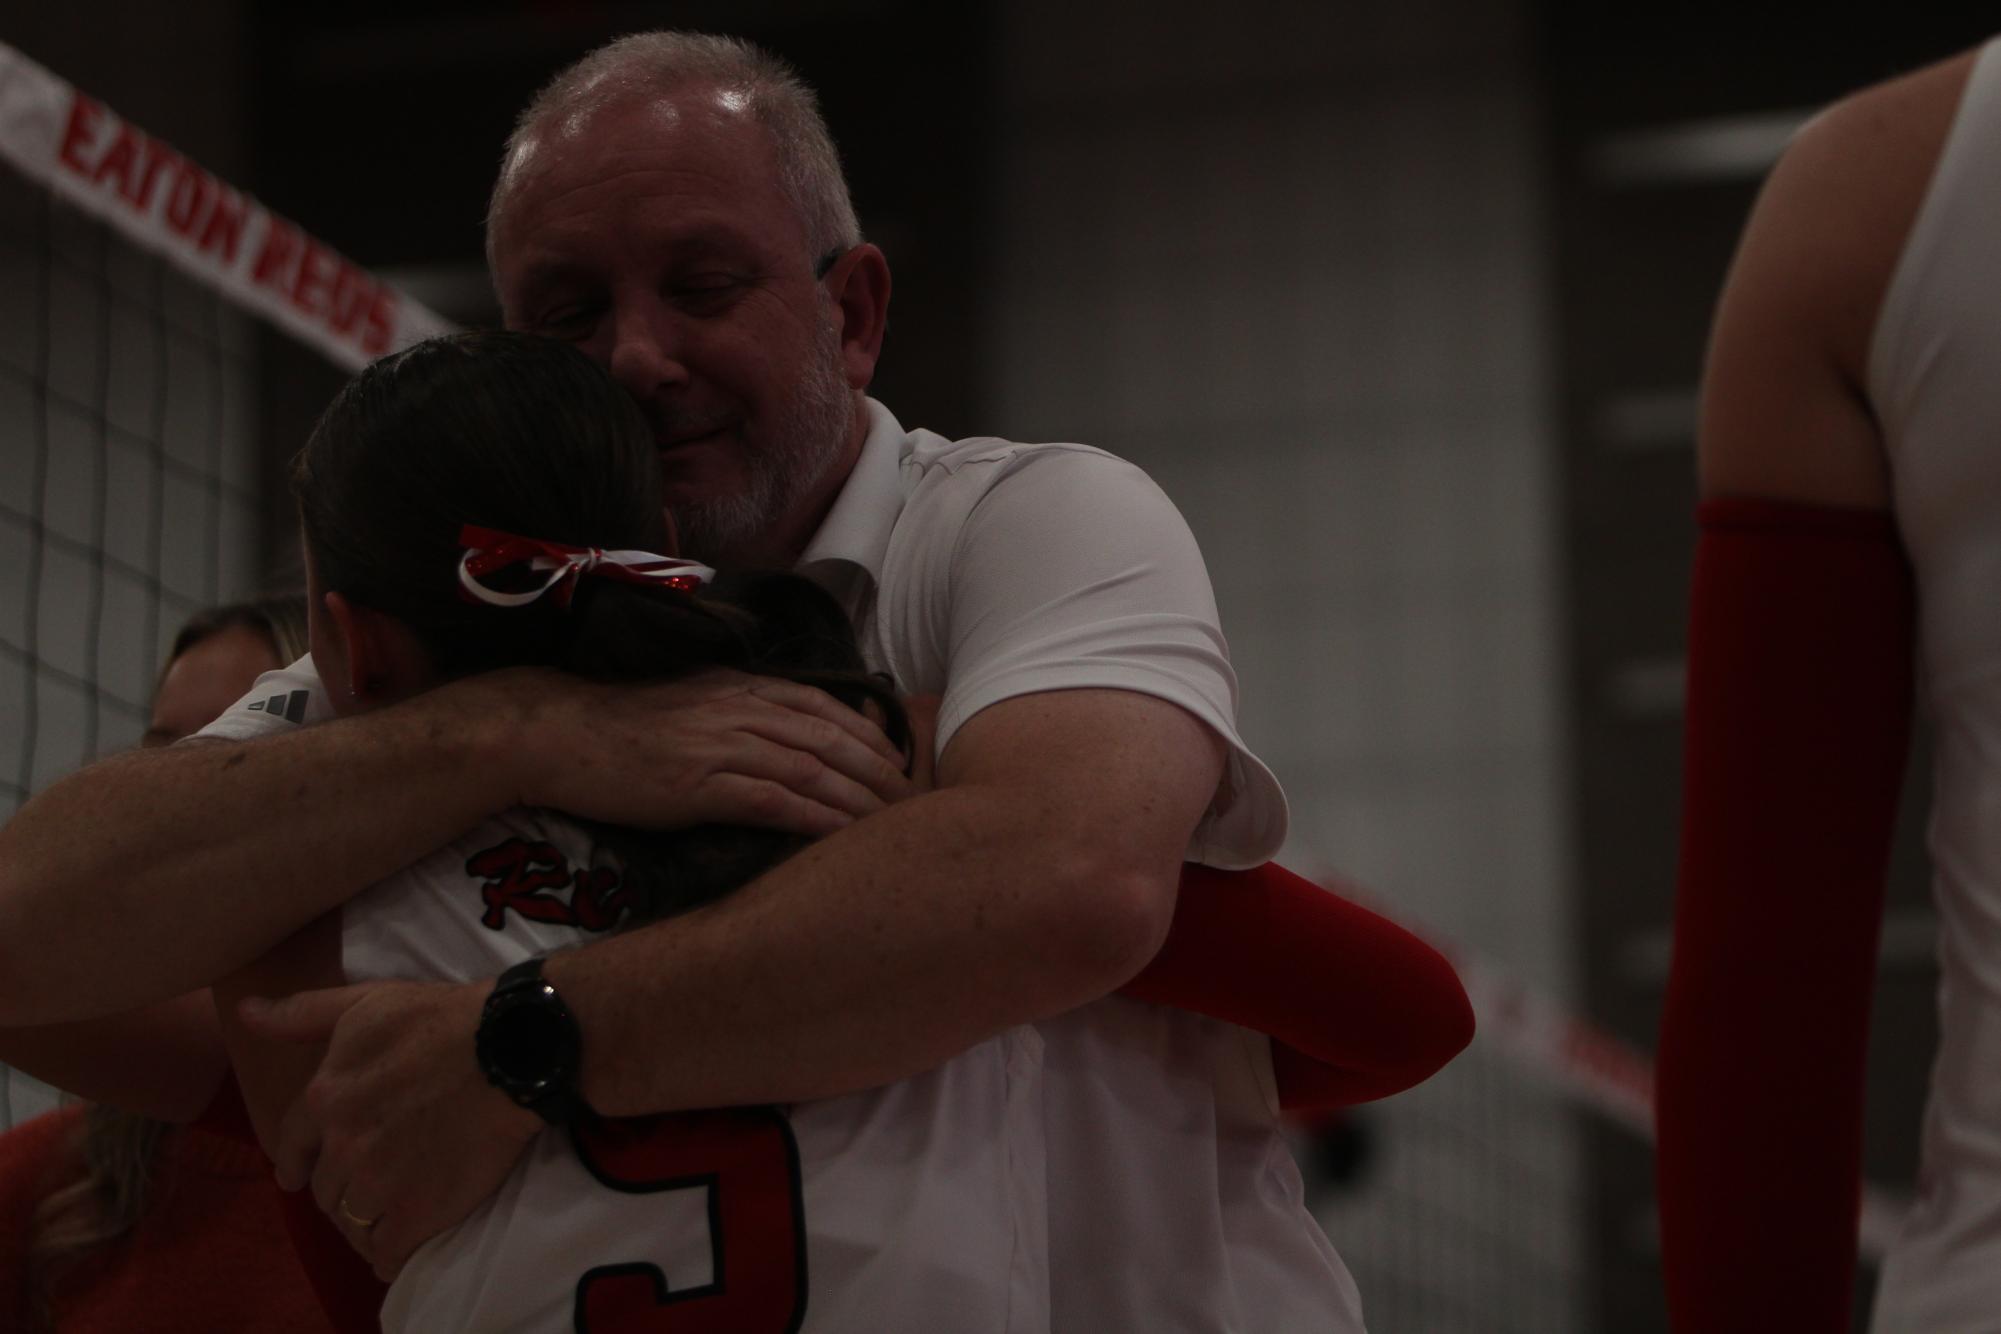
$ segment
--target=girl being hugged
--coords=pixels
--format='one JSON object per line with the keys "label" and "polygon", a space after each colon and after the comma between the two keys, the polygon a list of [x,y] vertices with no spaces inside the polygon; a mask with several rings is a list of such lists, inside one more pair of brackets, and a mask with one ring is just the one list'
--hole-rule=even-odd
{"label": "girl being hugged", "polygon": [[[498,331],[434,339],[368,367],[329,406],[292,470],[308,567],[312,655],[336,715],[382,707],[451,679],[504,667],[545,666],[604,681],[664,680],[715,667],[810,685],[882,719],[893,743],[905,745],[904,714],[887,680],[865,670],[841,607],[809,580],[790,574],[726,576],[673,556],[654,439],[637,408],[596,363],[555,341]],[[994,1195],[1029,1127],[1005,1125],[1005,1040],[997,1039],[914,1081],[792,1109],[749,1108],[607,1122],[572,1100],[507,1089],[550,1120],[495,1198],[414,1255],[391,1288],[381,1316],[385,1330],[624,1329],[668,1301],[725,1329],[798,1329],[812,1249],[815,1328],[864,1328],[864,1312],[911,1311],[876,1328],[946,1328],[964,1302],[1000,1306],[1023,1225]],[[591,824],[549,810],[516,809],[490,819],[309,926],[217,990],[235,1066],[260,1137],[268,1148],[321,1052],[255,1040],[234,1021],[234,1000],[369,979],[502,980],[509,997],[534,993],[535,959],[607,932],[699,907],[744,883],[808,840],[780,831],[717,824],[655,833]],[[548,1053],[504,1049],[550,1043],[575,1060],[575,1026],[529,1004],[479,1058],[496,1083]],[[341,1201],[359,1225],[366,1202]]]}

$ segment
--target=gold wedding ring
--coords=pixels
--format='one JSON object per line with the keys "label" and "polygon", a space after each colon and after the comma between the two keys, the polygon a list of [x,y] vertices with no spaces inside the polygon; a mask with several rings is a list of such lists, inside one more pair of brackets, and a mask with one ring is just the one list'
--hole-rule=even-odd
{"label": "gold wedding ring", "polygon": [[337,1212],[348,1222],[365,1231],[372,1229],[381,1221],[381,1217],[366,1219],[357,1216],[349,1209],[347,1200],[344,1194],[337,1203]]}

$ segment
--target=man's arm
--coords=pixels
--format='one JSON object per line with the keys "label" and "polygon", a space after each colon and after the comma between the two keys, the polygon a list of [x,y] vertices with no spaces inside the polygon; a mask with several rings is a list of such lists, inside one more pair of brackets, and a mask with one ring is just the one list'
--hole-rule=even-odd
{"label": "man's arm", "polygon": [[596,686],[547,672],[520,670],[462,681],[386,709],[249,742],[198,741],[114,757],[52,785],[0,829],[0,1024],[18,1026],[77,1020],[141,1006],[201,986],[247,962],[312,918],[499,810],[518,804],[546,805],[613,822],[663,827],[720,820],[826,834],[909,790],[897,757],[878,729],[818,690],[723,672],[647,689]]}
{"label": "man's arm", "polygon": [[0,1060],[71,1094],[160,1120],[183,1123],[195,1120],[210,1103],[226,1072],[227,1060],[209,993],[205,989],[141,1009],[89,1020],[31,1028],[0,1029]]}
{"label": "man's arm", "polygon": [[[924,1070],[1009,1025],[1061,1012],[1109,993],[1136,973],[1158,949],[1171,920],[1183,849],[1215,789],[1222,765],[1222,742],[1177,706],[1127,692],[1080,690],[1017,697],[980,712],[959,731],[940,760],[939,791],[885,811],[852,831],[813,846],[685,929],[643,933],[551,961],[547,974],[573,1003],[589,1040],[582,1087],[593,1107],[613,1115],[735,1102],[793,1101],[848,1092]],[[670,976],[673,1019],[663,1035],[655,997],[645,998],[648,976]],[[646,1044],[649,1034],[672,1061],[618,1060],[617,1053]]]}
{"label": "man's arm", "polygon": [[1864,388],[1876,318],[1966,77],[1963,60],[1851,99],[1803,130],[1762,193],[1721,300],[1705,386],[1699,464],[1705,504],[1692,603],[1683,821],[1674,957],[1665,1008],[1658,1075],[1659,1185],[1669,1309],[1677,1330],[1846,1330],[1855,1252],[1864,1056],[1887,852],[1908,729],[1913,625],[1909,576],[1887,515],[1887,462]]}
{"label": "man's arm", "polygon": [[[931,1067],[1008,1025],[1063,1011],[1106,994],[1136,973],[1160,946],[1172,914],[1182,852],[1222,773],[1222,741],[1178,706],[1126,691],[1074,690],[1017,697],[979,712],[957,732],[940,760],[940,790],[896,805],[803,851],[741,891],[707,908],[551,958],[545,972],[575,1014],[584,1037],[583,1093],[597,1111],[611,1116],[722,1104],[802,1100],[873,1086]],[[468,1136],[527,1138],[540,1123],[483,1083],[467,1055],[486,985],[390,986],[285,1001],[252,1023],[270,1036],[334,1039],[326,1062],[291,1121],[277,1165],[289,1185],[310,1181],[325,1208],[347,1193],[385,1215],[371,1235],[356,1238],[384,1274],[393,1274],[414,1247],[484,1199],[492,1173],[473,1163],[438,1177]]]}

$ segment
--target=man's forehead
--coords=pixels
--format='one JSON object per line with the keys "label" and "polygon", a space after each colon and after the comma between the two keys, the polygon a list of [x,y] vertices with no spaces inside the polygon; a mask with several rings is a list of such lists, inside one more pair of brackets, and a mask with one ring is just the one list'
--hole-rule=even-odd
{"label": "man's forehead", "polygon": [[698,115],[685,102],[631,99],[565,116],[521,141],[506,164],[493,222],[500,231],[512,234],[510,250],[523,242],[556,241],[566,222],[579,231],[588,227],[587,213],[598,212],[630,219],[672,217],[689,240],[719,240],[733,229],[739,238],[757,226],[750,214],[785,206],[775,151],[759,123],[731,111],[710,115],[713,100],[703,101]]}
{"label": "man's forehead", "polygon": [[510,189],[519,189],[533,178],[568,166],[605,164],[634,155],[699,154],[723,148],[736,155],[765,137],[742,90],[716,86],[692,86],[670,91],[633,92],[606,98],[586,94],[574,99],[568,109],[552,112],[518,141],[502,169]]}

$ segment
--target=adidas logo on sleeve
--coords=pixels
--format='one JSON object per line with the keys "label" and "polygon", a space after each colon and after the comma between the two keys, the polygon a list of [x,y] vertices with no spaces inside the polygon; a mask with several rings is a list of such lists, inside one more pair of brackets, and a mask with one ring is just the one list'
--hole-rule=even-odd
{"label": "adidas logo on sleeve", "polygon": [[305,690],[295,690],[285,694],[275,694],[266,699],[254,701],[242,706],[252,712],[264,712],[274,717],[281,717],[295,724],[303,722],[311,693]]}

